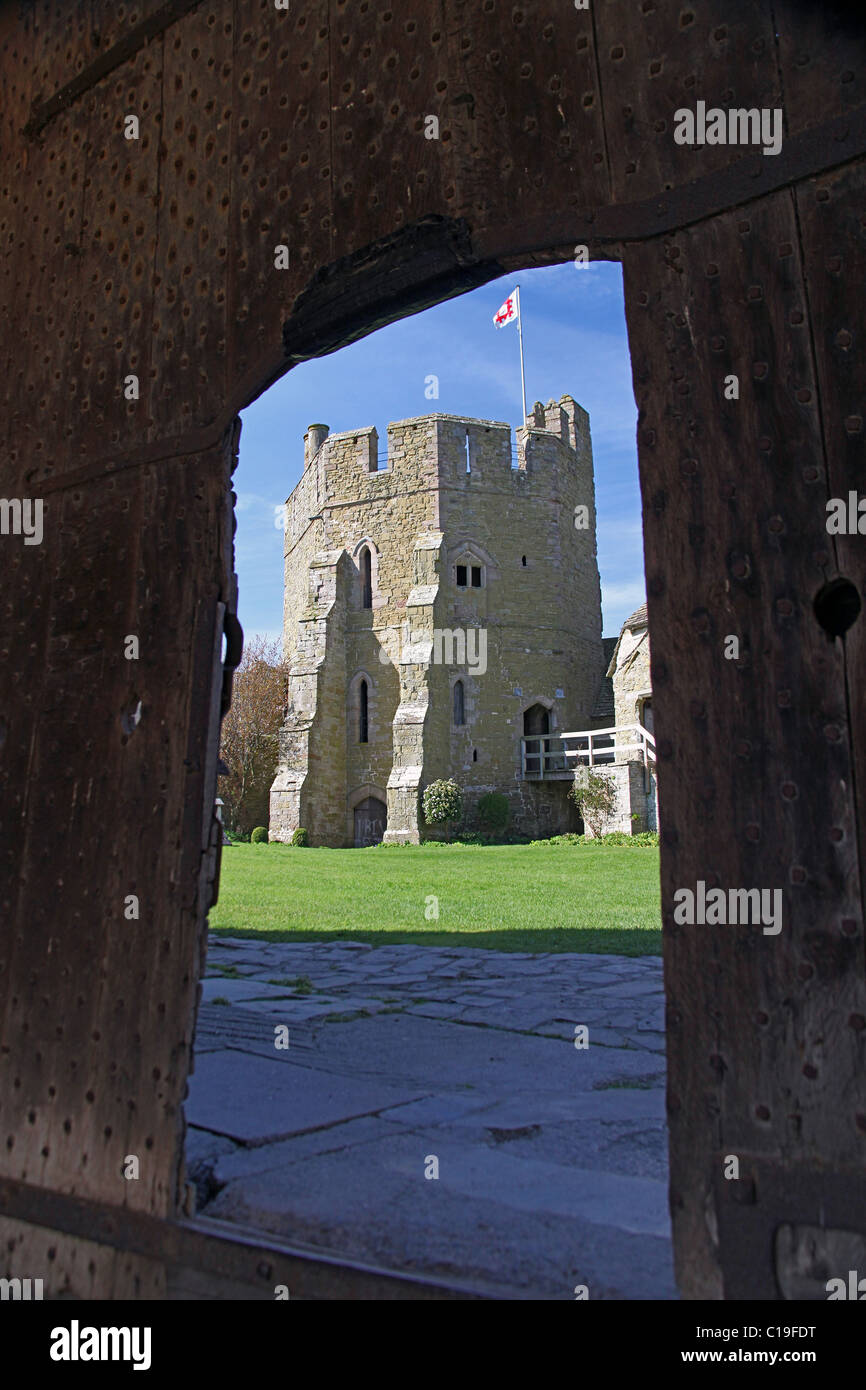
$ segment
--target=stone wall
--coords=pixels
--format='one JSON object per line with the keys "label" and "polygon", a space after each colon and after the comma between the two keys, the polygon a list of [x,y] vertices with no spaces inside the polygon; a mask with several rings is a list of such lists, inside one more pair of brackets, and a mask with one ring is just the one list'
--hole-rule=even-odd
{"label": "stone wall", "polygon": [[646,771],[634,748],[636,733],[630,726],[637,724],[648,725],[643,706],[652,696],[650,666],[649,634],[644,604],[624,624],[607,670],[611,678],[616,727],[624,732],[615,736],[617,767],[600,766],[596,770],[614,782],[618,791],[617,808],[606,822],[602,833],[621,831],[632,833],[658,830],[656,778],[653,771]]}
{"label": "stone wall", "polygon": [[[616,791],[616,804],[614,810],[605,820],[600,834],[619,832],[635,834],[657,829],[657,805],[654,773],[645,774],[643,763],[632,761],[597,767],[592,770],[613,784]],[[587,824],[584,831],[588,838],[594,838],[593,832]]]}
{"label": "stone wall", "polygon": [[287,841],[298,827],[307,828],[312,844],[340,844],[344,843],[346,755],[345,720],[346,696],[346,652],[345,629],[346,599],[351,586],[351,572],[344,551],[335,550],[316,553],[308,566],[308,596],[298,616],[291,652],[292,666],[288,682],[287,715],[280,733],[280,758],[270,797],[270,838]]}
{"label": "stone wall", "polygon": [[641,629],[634,631],[624,628],[617,656],[617,665],[613,675],[615,710],[615,721],[618,726],[642,722],[640,718],[643,699],[651,695],[649,630],[645,626]]}

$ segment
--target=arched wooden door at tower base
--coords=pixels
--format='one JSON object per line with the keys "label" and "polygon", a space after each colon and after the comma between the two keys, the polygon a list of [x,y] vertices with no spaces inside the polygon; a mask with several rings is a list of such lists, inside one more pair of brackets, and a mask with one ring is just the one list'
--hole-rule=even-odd
{"label": "arched wooden door at tower base", "polygon": [[368,847],[381,842],[387,825],[387,805],[379,798],[370,796],[358,803],[354,808],[354,847]]}
{"label": "arched wooden door at tower base", "polygon": [[[7,534],[0,785],[2,1046],[15,1065],[0,1098],[4,1276],[47,1270],[46,1296],[166,1296],[180,1268],[273,1297],[260,1264],[324,1298],[352,1285],[383,1297],[441,1296],[438,1285],[326,1269],[297,1251],[264,1255],[183,1220],[183,1105],[218,851],[212,815],[220,712],[229,693],[221,656],[237,657],[230,493],[238,411],[287,369],[425,305],[525,266],[603,255],[622,259],[636,401],[661,820],[672,1214],[678,1281],[685,1297],[783,1297],[813,1228],[829,1228],[824,1255],[863,1230],[862,1174],[866,1124],[863,910],[864,621],[849,599],[864,594],[863,542],[856,530],[827,530],[827,502],[862,492],[864,368],[862,283],[866,273],[864,40],[838,23],[833,7],[708,0],[699,13],[617,0],[589,9],[409,4],[396,12],[300,2],[284,13],[253,0],[87,7],[48,1],[0,9],[5,128],[2,150],[4,497],[45,501],[45,540],[32,548]],[[761,887],[783,892],[782,929],[675,921],[673,896],[700,883],[734,893]],[[675,141],[676,108],[782,110],[782,149]],[[140,1157],[140,1179],[123,1179],[126,1155]],[[130,895],[141,905],[136,927],[123,914]],[[128,635],[138,637],[139,659],[123,656]],[[723,1178],[731,1154],[741,1176]]]}

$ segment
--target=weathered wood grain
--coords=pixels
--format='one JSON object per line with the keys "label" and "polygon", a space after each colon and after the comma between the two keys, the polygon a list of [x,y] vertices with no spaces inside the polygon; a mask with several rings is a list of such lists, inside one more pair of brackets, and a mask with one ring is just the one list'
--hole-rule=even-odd
{"label": "weathered wood grain", "polygon": [[[674,1228],[680,1286],[687,1296],[720,1296],[730,1253],[714,1240],[713,1163],[739,1148],[817,1173],[862,1166],[865,1138],[862,896],[865,618],[834,640],[817,623],[813,599],[826,580],[843,575],[864,598],[862,537],[827,537],[823,504],[863,483],[863,142],[864,38],[838,23],[834,7],[710,0],[697,6],[611,0],[585,11],[536,3],[293,3],[287,15],[263,0],[205,0],[164,24],[164,5],[42,0],[0,8],[0,411],[4,427],[0,493],[46,499],[44,545],[4,536],[0,655],[0,1174],[165,1215],[182,1201],[182,1107],[217,854],[211,835],[221,622],[234,603],[229,474],[238,443],[234,415],[293,363],[510,268],[569,257],[576,241],[624,260],[639,430],[662,816]],[[5,1219],[9,1271],[37,1277],[48,1261],[54,1290],[100,1296],[164,1292],[162,1270]],[[673,112],[701,100],[725,106],[782,106],[794,156],[774,189],[749,174],[742,149],[674,144]],[[783,889],[786,918],[777,938],[751,928],[674,927],[671,893],[696,882]],[[850,116],[853,133],[813,134],[822,121]],[[143,1160],[137,1184],[119,1176],[126,1153]],[[424,140],[426,114],[440,116],[440,141]],[[739,375],[740,400],[724,400],[723,378]],[[128,893],[142,902],[137,923],[122,918]],[[740,658],[723,658],[725,635],[740,636]],[[138,142],[122,137],[128,113],[142,123]],[[122,656],[128,633],[142,643],[137,663]],[[289,269],[274,268],[275,245],[289,246]],[[127,374],[139,376],[139,400],[124,397]]]}
{"label": "weathered wood grain", "polygon": [[[720,1293],[718,1253],[712,1249],[710,1201],[711,1150],[747,1151],[817,1165],[857,1166],[863,1149],[852,1114],[863,1104],[859,1036],[848,1020],[865,1009],[852,748],[844,734],[851,715],[842,642],[829,642],[813,611],[812,598],[833,566],[825,523],[828,488],[808,305],[792,196],[784,194],[659,243],[631,250],[626,259],[628,318],[637,399],[661,818],[673,1206],[681,1287],[706,1297]],[[676,926],[673,893],[701,879],[710,887],[781,889],[784,926],[776,937],[752,926]],[[739,400],[723,398],[728,373],[740,376]],[[740,640],[739,659],[723,656],[727,636]],[[660,362],[669,385],[665,396],[656,390]]]}

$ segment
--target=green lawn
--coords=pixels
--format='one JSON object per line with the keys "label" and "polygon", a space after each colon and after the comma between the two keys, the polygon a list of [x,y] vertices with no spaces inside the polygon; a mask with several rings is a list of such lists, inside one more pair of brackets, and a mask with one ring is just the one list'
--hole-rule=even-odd
{"label": "green lawn", "polygon": [[[382,847],[360,850],[294,848],[279,844],[236,844],[223,850],[218,904],[209,915],[214,933],[282,941],[358,939],[374,944],[443,944],[521,951],[612,952],[627,955],[660,954],[661,946],[658,848],[579,845]],[[439,920],[424,919],[430,895],[438,898]]]}

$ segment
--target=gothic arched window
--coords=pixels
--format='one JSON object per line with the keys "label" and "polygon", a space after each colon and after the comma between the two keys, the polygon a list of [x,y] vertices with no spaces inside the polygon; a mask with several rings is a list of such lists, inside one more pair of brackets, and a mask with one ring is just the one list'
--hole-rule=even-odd
{"label": "gothic arched window", "polygon": [[368,685],[366,680],[362,680],[359,687],[359,735],[358,739],[359,743],[367,743],[369,722],[368,717]]}
{"label": "gothic arched window", "polygon": [[362,594],[362,608],[372,609],[372,559],[370,550],[366,546],[361,550],[360,561],[360,567]]}
{"label": "gothic arched window", "polygon": [[458,680],[453,687],[453,722],[454,726],[463,726],[465,723],[465,712],[464,685],[462,680]]}

